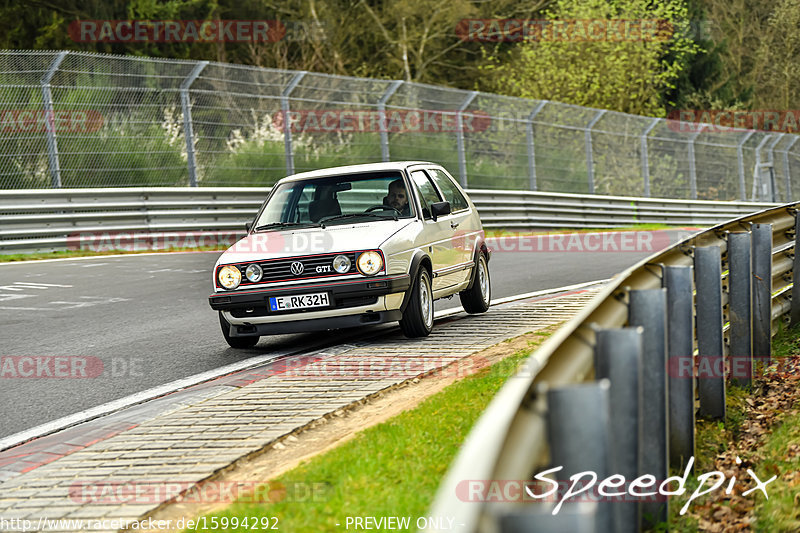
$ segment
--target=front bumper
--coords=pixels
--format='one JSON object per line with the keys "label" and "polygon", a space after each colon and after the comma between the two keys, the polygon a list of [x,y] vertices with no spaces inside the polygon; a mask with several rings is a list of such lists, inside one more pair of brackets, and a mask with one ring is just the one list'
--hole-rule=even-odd
{"label": "front bumper", "polygon": [[[336,282],[311,283],[300,285],[282,286],[238,292],[234,291],[209,295],[209,303],[213,310],[230,312],[234,317],[244,319],[248,317],[264,319],[271,317],[284,317],[288,315],[296,315],[298,320],[303,320],[302,315],[307,312],[324,311],[328,312],[369,305],[385,295],[407,291],[410,285],[410,276],[406,274]],[[316,308],[301,310],[279,311],[273,312],[269,310],[268,300],[270,296],[288,296],[315,293],[328,291],[332,306],[325,308]]]}

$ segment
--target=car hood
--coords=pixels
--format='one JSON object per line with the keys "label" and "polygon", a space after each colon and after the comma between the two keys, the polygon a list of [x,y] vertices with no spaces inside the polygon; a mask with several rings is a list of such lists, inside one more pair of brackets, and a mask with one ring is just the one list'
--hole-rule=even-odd
{"label": "car hood", "polygon": [[414,222],[414,219],[361,222],[352,224],[329,225],[324,228],[314,227],[275,231],[258,232],[244,237],[232,246],[221,255],[217,264],[247,262],[319,254],[371,249],[377,249],[388,239],[403,228]]}

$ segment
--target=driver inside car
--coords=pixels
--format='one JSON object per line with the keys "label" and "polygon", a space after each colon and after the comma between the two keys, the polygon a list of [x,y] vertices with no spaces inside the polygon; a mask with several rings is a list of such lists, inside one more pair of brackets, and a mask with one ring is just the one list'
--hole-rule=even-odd
{"label": "driver inside car", "polygon": [[410,214],[407,192],[402,178],[400,178],[391,182],[388,187],[388,193],[384,200],[384,204],[398,211],[402,217]]}

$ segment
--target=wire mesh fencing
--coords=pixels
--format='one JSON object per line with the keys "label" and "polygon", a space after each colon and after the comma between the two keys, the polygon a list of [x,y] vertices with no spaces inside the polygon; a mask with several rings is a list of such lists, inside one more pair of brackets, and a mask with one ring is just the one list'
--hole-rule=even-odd
{"label": "wire mesh fencing", "polygon": [[391,80],[368,79],[200,61],[173,60],[60,51],[4,51],[0,52],[0,189],[163,186],[268,186],[288,174],[326,167],[392,160],[423,160],[441,163],[470,188],[522,190],[691,199],[789,201],[800,193],[800,150],[797,134],[713,127],[556,103]]}

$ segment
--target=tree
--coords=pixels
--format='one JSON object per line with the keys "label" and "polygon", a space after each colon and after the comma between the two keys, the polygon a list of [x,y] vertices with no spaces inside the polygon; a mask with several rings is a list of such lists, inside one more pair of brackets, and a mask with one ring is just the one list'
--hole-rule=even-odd
{"label": "tree", "polygon": [[[487,74],[481,87],[491,91],[537,99],[545,99],[580,105],[654,116],[664,116],[670,103],[663,97],[671,89],[698,49],[689,37],[675,30],[687,17],[687,8],[683,0],[671,0],[655,3],[644,0],[617,1],[593,0],[558,0],[546,14],[553,22],[554,31],[538,41],[520,42],[505,54],[501,49],[488,54],[483,70]],[[638,38],[635,32],[624,34],[621,39],[614,29],[615,21],[632,21],[630,28],[636,29],[635,21],[656,21],[642,22],[641,29],[655,28],[650,38]],[[599,38],[590,29],[604,26],[613,30]],[[595,27],[585,21],[599,21]]]}

